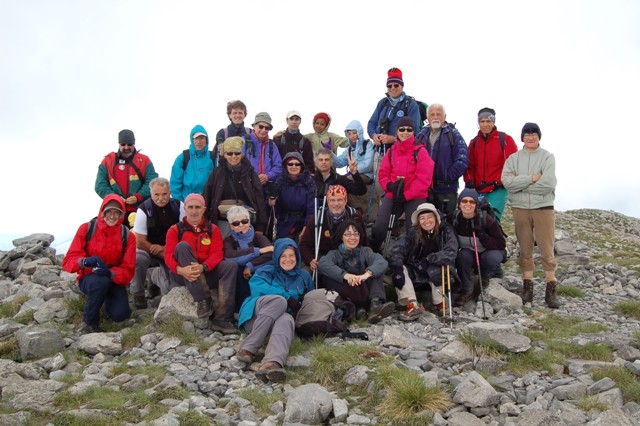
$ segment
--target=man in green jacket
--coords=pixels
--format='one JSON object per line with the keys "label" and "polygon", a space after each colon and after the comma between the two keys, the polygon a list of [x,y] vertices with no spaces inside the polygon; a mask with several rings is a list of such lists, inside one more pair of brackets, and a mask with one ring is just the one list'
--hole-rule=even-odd
{"label": "man in green jacket", "polygon": [[516,235],[520,248],[519,264],[523,274],[523,290],[522,297],[523,303],[533,302],[533,276],[534,266],[533,257],[534,241],[539,247],[546,284],[545,299],[547,306],[554,309],[560,306],[556,293],[556,283],[555,272],[557,264],[554,254],[555,222],[554,203],[557,181],[555,173],[555,159],[554,155],[540,147],[541,131],[537,123],[525,123],[521,133],[521,140],[525,143],[523,148],[506,159],[502,174],[502,181],[508,192],[508,197],[512,210]]}
{"label": "man in green jacket", "polygon": [[118,142],[119,150],[106,155],[99,166],[95,184],[95,191],[103,199],[109,194],[116,194],[123,198],[126,208],[126,216],[123,223],[132,229],[136,211],[140,204],[150,197],[149,182],[158,176],[150,159],[145,155],[136,150],[134,133],[130,130],[125,129],[119,132]]}

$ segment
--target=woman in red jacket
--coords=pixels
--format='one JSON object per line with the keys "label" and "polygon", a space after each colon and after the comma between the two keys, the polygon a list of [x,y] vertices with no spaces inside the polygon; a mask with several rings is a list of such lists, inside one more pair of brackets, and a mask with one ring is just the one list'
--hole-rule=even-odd
{"label": "woman in red jacket", "polygon": [[134,235],[123,225],[125,205],[122,196],[110,194],[104,198],[97,218],[80,226],[63,261],[63,269],[70,273],[78,273],[77,279],[81,290],[87,297],[83,315],[83,332],[101,332],[99,325],[99,313],[103,303],[110,319],[116,322],[124,321],[130,317],[131,313],[128,302],[127,287],[132,279],[135,271],[136,244]]}
{"label": "woman in red jacket", "polygon": [[[379,251],[389,224],[391,213],[396,214],[398,218],[404,212],[406,218],[409,218],[419,205],[426,202],[432,181],[434,163],[423,144],[415,144],[414,130],[415,128],[413,120],[409,117],[403,117],[398,122],[396,133],[396,141],[383,157],[378,176],[378,181],[385,190],[385,196],[379,209],[372,231],[372,239],[370,246],[375,251]],[[412,226],[411,221],[406,220],[406,229],[409,230]]]}

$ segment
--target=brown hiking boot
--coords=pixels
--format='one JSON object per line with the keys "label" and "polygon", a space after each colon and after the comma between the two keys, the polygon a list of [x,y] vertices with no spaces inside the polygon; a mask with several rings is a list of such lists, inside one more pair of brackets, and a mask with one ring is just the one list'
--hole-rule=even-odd
{"label": "brown hiking boot", "polygon": [[374,324],[389,316],[394,312],[395,308],[395,304],[392,302],[387,302],[385,303],[378,299],[374,299],[371,303],[369,312],[368,321],[369,323]]}
{"label": "brown hiking boot", "polygon": [[134,304],[137,310],[138,309],[146,309],[148,306],[147,299],[144,293],[136,293],[138,294],[134,294]]}
{"label": "brown hiking boot", "polygon": [[237,359],[242,362],[244,362],[248,364],[250,364],[253,362],[255,355],[252,353],[244,349],[240,349],[236,355]]}
{"label": "brown hiking boot", "polygon": [[208,299],[204,299],[197,302],[197,314],[198,318],[200,318],[209,317],[213,312],[212,299],[210,298],[206,298]]}
{"label": "brown hiking boot", "polygon": [[456,300],[455,305],[459,307],[463,306],[474,298],[474,294],[473,289],[471,291],[461,294]]}
{"label": "brown hiking boot", "polygon": [[523,289],[521,297],[523,304],[527,303],[527,302],[531,303],[533,300],[533,281],[528,279],[524,279],[526,280],[523,280]]}
{"label": "brown hiking boot", "polygon": [[489,287],[490,283],[490,279],[485,277],[484,276],[481,280],[481,282],[483,289],[487,289]]}
{"label": "brown hiking boot", "polygon": [[283,382],[286,378],[287,374],[283,367],[278,363],[274,361],[269,361],[260,365],[259,369],[256,373],[256,376],[260,378],[264,382]]}
{"label": "brown hiking boot", "polygon": [[549,308],[556,309],[560,307],[560,303],[556,295],[556,281],[546,282],[545,299],[546,304]]}
{"label": "brown hiking boot", "polygon": [[225,335],[234,334],[238,334],[239,332],[238,328],[232,323],[228,321],[220,320],[216,320],[212,320],[211,329],[214,331],[218,331]]}

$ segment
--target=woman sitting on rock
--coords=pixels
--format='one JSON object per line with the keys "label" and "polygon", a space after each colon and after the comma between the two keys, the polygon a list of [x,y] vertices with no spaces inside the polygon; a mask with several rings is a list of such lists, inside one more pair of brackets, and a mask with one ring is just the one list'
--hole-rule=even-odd
{"label": "woman sitting on rock", "polygon": [[[394,310],[394,302],[385,302],[386,298],[384,288],[383,277],[388,265],[386,260],[379,254],[375,253],[368,247],[362,247],[364,232],[359,222],[352,220],[346,220],[339,224],[334,237],[334,248],[321,258],[318,264],[318,271],[323,287],[336,291],[342,298],[350,300],[357,306],[357,318],[367,318],[368,322],[375,323],[392,314]],[[367,306],[369,308],[367,317],[366,311]]]}
{"label": "woman sitting on rock", "polygon": [[249,210],[242,206],[233,206],[227,213],[228,222],[232,233],[224,239],[224,254],[225,260],[231,260],[239,265],[236,282],[236,302],[235,306],[239,308],[243,302],[250,294],[248,281],[257,269],[262,266],[272,263],[272,255],[274,248],[271,242],[263,235],[255,232],[251,223]]}
{"label": "woman sitting on rock", "polygon": [[[474,286],[479,292],[479,286],[475,286],[471,279],[472,271],[476,263],[476,243],[480,264],[482,287],[488,287],[490,278],[494,276],[497,269],[504,259],[506,244],[506,240],[496,219],[489,214],[478,209],[479,201],[478,193],[473,189],[464,189],[458,198],[458,209],[452,214],[450,222],[457,235],[459,249],[456,261],[457,270],[462,286],[462,293],[456,301],[456,306],[462,306],[474,297]],[[474,242],[474,232],[476,238]]]}
{"label": "woman sitting on rock", "polygon": [[237,355],[238,360],[248,363],[252,362],[267,336],[270,335],[262,362],[256,373],[263,381],[281,382],[286,378],[285,363],[294,334],[295,325],[294,317],[300,307],[303,295],[314,288],[312,279],[309,273],[301,268],[301,256],[295,241],[285,238],[275,241],[273,259],[274,264],[262,267],[252,276],[249,282],[251,296],[244,301],[239,314],[239,328],[249,333]]}
{"label": "woman sitting on rock", "polygon": [[[411,216],[412,229],[392,247],[389,259],[389,264],[392,271],[392,279],[398,298],[399,303],[407,306],[407,311],[400,316],[400,320],[411,321],[418,319],[424,312],[424,308],[417,300],[415,290],[430,286],[432,295],[432,303],[438,307],[442,306],[443,298],[438,288],[442,281],[443,266],[454,266],[458,247],[458,242],[454,233],[446,222],[441,222],[440,215],[435,206],[429,203],[422,203]],[[455,277],[455,271],[449,271]]]}

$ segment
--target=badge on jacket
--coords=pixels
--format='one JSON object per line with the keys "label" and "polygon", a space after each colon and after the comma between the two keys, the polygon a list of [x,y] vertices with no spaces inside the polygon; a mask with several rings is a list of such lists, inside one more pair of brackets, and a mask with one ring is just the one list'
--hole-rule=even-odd
{"label": "badge on jacket", "polygon": [[204,245],[210,245],[211,243],[211,242],[210,238],[206,237],[205,237],[201,239],[201,244]]}

